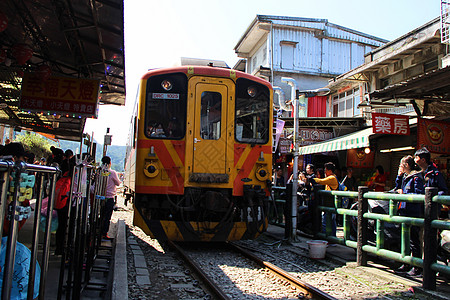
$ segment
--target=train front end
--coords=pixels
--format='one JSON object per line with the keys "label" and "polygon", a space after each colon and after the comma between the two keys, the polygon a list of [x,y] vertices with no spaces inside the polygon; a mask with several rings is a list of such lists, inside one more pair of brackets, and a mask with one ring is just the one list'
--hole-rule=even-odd
{"label": "train front end", "polygon": [[133,169],[135,182],[133,187],[135,212],[133,221],[148,234],[160,240],[187,241],[223,241],[255,238],[267,228],[268,200],[268,184],[271,178],[272,154],[272,89],[269,83],[259,78],[233,70],[208,67],[181,67],[151,71],[141,79],[134,139]]}

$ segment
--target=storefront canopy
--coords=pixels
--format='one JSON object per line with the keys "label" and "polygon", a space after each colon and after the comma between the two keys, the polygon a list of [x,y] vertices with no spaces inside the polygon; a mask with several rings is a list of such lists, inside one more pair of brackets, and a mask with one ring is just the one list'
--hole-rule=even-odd
{"label": "storefront canopy", "polygon": [[323,142],[317,143],[302,147],[300,147],[299,151],[299,155],[327,152],[358,148],[369,147],[369,137],[374,134],[372,127],[370,127],[365,129],[349,134],[332,139]]}

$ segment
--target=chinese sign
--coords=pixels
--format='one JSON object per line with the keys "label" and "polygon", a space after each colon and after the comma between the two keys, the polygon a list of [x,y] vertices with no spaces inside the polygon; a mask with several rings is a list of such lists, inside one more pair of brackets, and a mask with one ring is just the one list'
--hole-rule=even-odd
{"label": "chinese sign", "polygon": [[418,131],[417,144],[418,148],[426,147],[430,152],[435,153],[450,154],[450,123],[439,121],[430,120],[422,119],[418,119]]}
{"label": "chinese sign", "polygon": [[56,112],[66,114],[71,114],[82,115],[88,117],[97,117],[97,113],[99,86],[99,80],[61,77],[54,77],[44,80],[40,77],[30,73],[26,73],[23,77],[22,86],[22,94],[19,108],[26,110],[30,110],[42,112],[47,111]]}
{"label": "chinese sign", "polygon": [[359,148],[361,149],[348,149],[347,152],[347,165],[348,167],[359,168],[373,168],[374,162],[374,151],[372,151],[368,154],[365,153],[363,148]]}
{"label": "chinese sign", "polygon": [[289,153],[291,148],[292,142],[291,140],[283,138],[281,138],[279,142],[279,151],[282,155],[283,154]]}
{"label": "chinese sign", "polygon": [[406,135],[410,134],[409,122],[409,118],[408,116],[388,114],[372,113],[372,121],[373,133],[385,134]]}
{"label": "chinese sign", "polygon": [[299,144],[300,146],[304,146],[331,139],[333,138],[333,132],[328,130],[321,129],[305,128],[300,128],[299,131]]}

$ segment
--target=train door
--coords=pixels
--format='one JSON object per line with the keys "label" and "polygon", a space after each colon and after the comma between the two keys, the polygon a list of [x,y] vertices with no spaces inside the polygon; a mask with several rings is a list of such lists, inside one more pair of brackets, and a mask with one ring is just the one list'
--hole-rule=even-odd
{"label": "train door", "polygon": [[193,149],[193,162],[192,167],[193,173],[202,174],[226,174],[227,162],[226,157],[227,153],[227,130],[230,120],[227,118],[228,114],[228,107],[227,100],[232,89],[233,82],[231,80],[207,78],[195,78],[195,94],[194,116]]}

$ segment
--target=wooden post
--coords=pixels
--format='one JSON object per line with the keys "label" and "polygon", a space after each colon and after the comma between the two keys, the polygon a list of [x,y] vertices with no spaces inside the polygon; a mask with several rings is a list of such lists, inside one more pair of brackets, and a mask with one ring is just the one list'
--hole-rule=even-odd
{"label": "wooden post", "polygon": [[369,190],[367,186],[358,186],[358,209],[357,232],[357,266],[367,266],[367,254],[363,250],[363,245],[367,245],[368,225],[368,220],[363,218],[363,214],[368,211],[368,202],[363,197],[365,193]]}
{"label": "wooden post", "polygon": [[438,246],[437,237],[437,230],[431,227],[431,221],[438,219],[438,204],[432,202],[432,197],[438,194],[438,189],[435,187],[428,187],[425,189],[424,218],[424,246],[423,251],[424,255],[423,264],[423,288],[431,290],[436,290],[436,272],[431,269],[431,265],[436,262],[437,258],[437,250]]}

